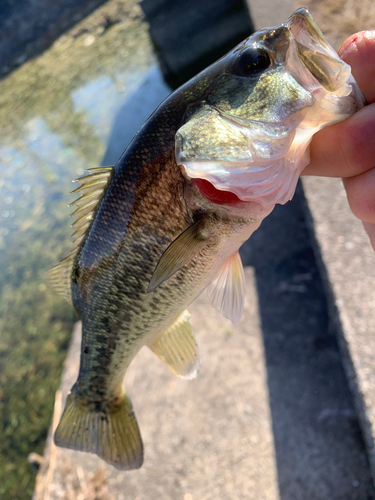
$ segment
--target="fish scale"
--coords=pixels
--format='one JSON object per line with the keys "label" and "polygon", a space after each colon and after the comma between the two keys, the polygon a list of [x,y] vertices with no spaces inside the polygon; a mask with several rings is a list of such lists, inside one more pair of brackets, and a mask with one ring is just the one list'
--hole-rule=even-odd
{"label": "fish scale", "polygon": [[186,307],[206,289],[213,306],[234,322],[241,318],[245,291],[244,275],[238,249],[256,229],[277,203],[283,204],[292,197],[300,173],[308,162],[308,148],[312,135],[326,125],[345,119],[364,105],[364,99],[347,66],[331,48],[306,10],[301,8],[283,25],[257,32],[167,98],[142,127],[115,166],[92,169],[89,176],[79,179],[81,197],[75,203],[75,251],[47,274],[45,279],[65,298],[71,301],[82,322],[81,364],[77,381],[70,393],[54,438],[57,445],[94,453],[119,469],[139,468],[143,460],[143,445],[131,402],[124,389],[123,381],[127,368],[142,346],[148,346],[178,377],[193,378],[200,368],[199,351]]}

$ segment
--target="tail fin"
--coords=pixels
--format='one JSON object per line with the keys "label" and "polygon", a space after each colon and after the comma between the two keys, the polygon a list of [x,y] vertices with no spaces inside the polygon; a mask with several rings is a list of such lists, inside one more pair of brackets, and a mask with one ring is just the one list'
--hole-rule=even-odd
{"label": "tail fin", "polygon": [[96,454],[101,458],[118,469],[130,470],[140,468],[143,462],[143,445],[131,402],[127,395],[123,394],[119,404],[97,409],[93,405],[80,403],[78,394],[73,392],[68,395],[65,409],[54,436],[55,445]]}

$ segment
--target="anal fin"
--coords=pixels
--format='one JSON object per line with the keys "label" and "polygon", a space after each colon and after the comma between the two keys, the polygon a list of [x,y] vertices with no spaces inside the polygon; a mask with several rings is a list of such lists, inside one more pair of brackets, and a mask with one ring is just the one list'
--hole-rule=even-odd
{"label": "anal fin", "polygon": [[225,261],[217,277],[206,289],[211,301],[211,304],[233,323],[238,322],[242,316],[244,306],[245,284],[245,280],[242,262],[238,250]]}
{"label": "anal fin", "polygon": [[173,373],[182,378],[189,379],[194,378],[198,373],[200,366],[200,358],[198,346],[196,342],[194,332],[189,322],[190,314],[185,310],[178,319],[173,323],[171,327],[160,336],[157,339],[153,344],[148,347],[170,368]]}

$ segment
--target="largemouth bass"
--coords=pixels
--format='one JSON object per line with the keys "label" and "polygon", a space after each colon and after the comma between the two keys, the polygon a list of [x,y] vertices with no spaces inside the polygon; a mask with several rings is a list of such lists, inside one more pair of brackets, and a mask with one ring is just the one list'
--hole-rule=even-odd
{"label": "largemouth bass", "polygon": [[309,161],[308,146],[313,134],[322,127],[345,119],[364,105],[364,99],[350,72],[350,67],[340,60],[305,9],[300,9],[284,24],[258,31],[168,97],[142,127],[115,166],[93,169],[88,176],[79,179],[81,186],[75,191],[81,195],[75,203],[76,248],[69,257],[47,273],[46,280],[73,305],[82,322],[82,343],[79,376],[67,399],[66,406],[54,437],[56,445],[94,453],[117,468],[132,469],[140,467],[143,460],[142,441],[130,400],[123,387],[124,375],[129,365],[142,346],[148,346],[176,375],[186,378],[195,377],[200,365],[199,352],[186,307],[206,289],[214,306],[235,323],[241,317],[245,290],[243,269],[238,250],[276,205],[291,200],[300,173]]}

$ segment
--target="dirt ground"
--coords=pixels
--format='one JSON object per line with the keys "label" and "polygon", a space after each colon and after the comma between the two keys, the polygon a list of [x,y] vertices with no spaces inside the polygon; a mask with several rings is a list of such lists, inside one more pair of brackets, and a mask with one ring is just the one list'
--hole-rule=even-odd
{"label": "dirt ground", "polygon": [[[333,46],[337,50],[346,38],[357,31],[370,30],[375,29],[375,3],[371,0],[362,0],[358,1],[352,0],[307,0],[302,3],[312,14],[319,27]],[[301,4],[296,2],[296,8],[302,6]]]}

